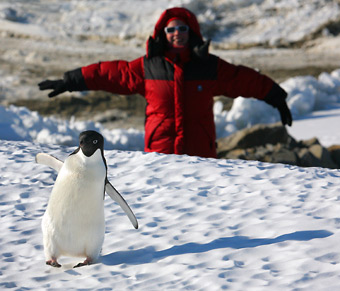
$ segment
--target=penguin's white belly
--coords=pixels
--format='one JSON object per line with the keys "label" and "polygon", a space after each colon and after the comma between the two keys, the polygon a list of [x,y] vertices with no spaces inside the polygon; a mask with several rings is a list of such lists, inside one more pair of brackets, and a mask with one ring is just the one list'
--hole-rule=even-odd
{"label": "penguin's white belly", "polygon": [[43,218],[42,224],[45,248],[50,256],[68,255],[75,256],[87,256],[94,257],[98,256],[104,239],[105,228],[104,209],[104,189],[106,173],[106,169],[102,159],[100,151],[98,151],[89,158],[84,158],[83,153],[78,153],[69,157],[66,161],[58,176],[53,189],[48,206]]}

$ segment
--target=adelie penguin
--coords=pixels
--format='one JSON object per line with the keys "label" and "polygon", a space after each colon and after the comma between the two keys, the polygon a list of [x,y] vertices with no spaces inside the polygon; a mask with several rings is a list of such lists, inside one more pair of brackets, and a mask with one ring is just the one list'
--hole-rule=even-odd
{"label": "adelie penguin", "polygon": [[105,192],[114,200],[119,204],[128,216],[131,222],[136,229],[138,228],[138,223],[135,216],[126,202],[113,186],[110,183],[107,178],[107,165],[104,156],[104,139],[102,135],[95,131],[84,131],[79,136],[79,147],[63,162],[47,154],[41,153],[36,156],[37,163],[46,165],[55,169],[58,173],[49,201],[47,208],[42,220],[42,225],[44,249],[46,260],[46,264],[56,267],[61,267],[57,260],[60,256],[85,257],[84,261],[74,267],[78,267],[91,264],[97,259],[100,253],[104,239],[105,229],[104,204],[104,196]]}

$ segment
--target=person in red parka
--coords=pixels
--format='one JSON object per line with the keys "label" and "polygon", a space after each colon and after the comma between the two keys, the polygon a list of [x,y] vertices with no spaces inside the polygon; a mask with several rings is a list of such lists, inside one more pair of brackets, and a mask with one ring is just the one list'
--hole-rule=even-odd
{"label": "person in red parka", "polygon": [[140,94],[146,98],[145,143],[145,151],[169,154],[184,154],[205,157],[216,157],[216,139],[213,109],[214,96],[222,95],[233,98],[240,96],[247,97],[253,97],[266,102],[279,110],[283,125],[292,125],[292,117],[285,100],[288,95],[280,86],[267,76],[261,74],[250,68],[231,64],[208,52],[209,42],[203,40],[195,14],[184,8],[175,7],[164,11],[155,26],[153,35],[149,37],[146,46],[146,55],[129,62],[120,60],[101,62],[66,72],[61,80],[45,80],[39,84],[40,90],[50,89],[54,90],[47,96],[52,97],[67,91],[102,90],[118,94]]}

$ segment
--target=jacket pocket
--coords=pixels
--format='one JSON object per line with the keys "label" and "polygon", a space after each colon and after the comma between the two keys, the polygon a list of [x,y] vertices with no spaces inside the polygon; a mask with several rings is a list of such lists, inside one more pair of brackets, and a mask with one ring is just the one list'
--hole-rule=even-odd
{"label": "jacket pocket", "polygon": [[175,137],[174,118],[166,118],[157,116],[153,116],[151,120],[151,116],[146,124],[145,133],[145,146],[148,151],[155,151],[165,153],[173,153],[173,145]]}
{"label": "jacket pocket", "polygon": [[145,129],[145,144],[148,149],[150,149],[154,134],[164,121],[164,118],[154,117],[151,119],[150,117],[149,121],[147,121]]}

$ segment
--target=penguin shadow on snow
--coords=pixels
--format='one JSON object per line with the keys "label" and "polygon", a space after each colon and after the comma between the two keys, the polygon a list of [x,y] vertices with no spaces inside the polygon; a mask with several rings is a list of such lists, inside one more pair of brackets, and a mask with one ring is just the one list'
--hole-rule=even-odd
{"label": "penguin shadow on snow", "polygon": [[220,238],[204,244],[194,243],[188,243],[174,246],[164,250],[158,251],[152,246],[147,247],[142,249],[126,251],[114,252],[100,257],[100,262],[110,266],[124,264],[136,265],[141,264],[152,263],[164,258],[179,255],[207,252],[213,250],[226,248],[237,249],[253,248],[268,245],[291,241],[309,241],[309,240],[326,238],[334,234],[332,232],[325,230],[311,230],[307,231],[299,231],[279,236],[275,238],[257,238],[253,239],[245,236],[239,236]]}

